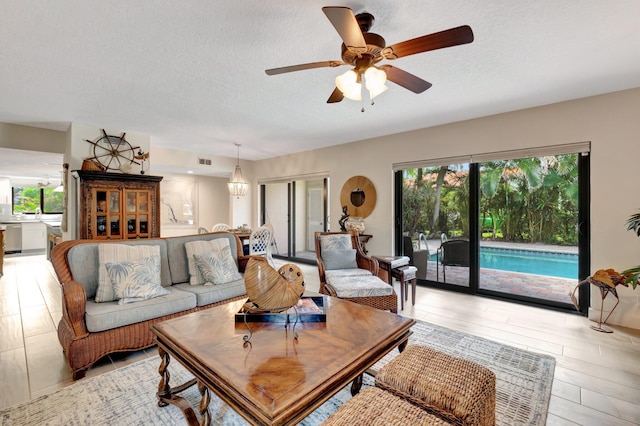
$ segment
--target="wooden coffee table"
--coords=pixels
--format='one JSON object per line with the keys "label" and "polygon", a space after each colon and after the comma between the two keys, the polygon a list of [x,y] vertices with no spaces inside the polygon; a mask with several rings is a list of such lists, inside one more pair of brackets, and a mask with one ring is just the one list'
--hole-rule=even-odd
{"label": "wooden coffee table", "polygon": [[[325,295],[326,323],[297,323],[298,340],[294,340],[291,328],[286,329],[282,323],[249,323],[253,332],[250,343],[244,343],[243,338],[248,332],[243,322],[235,323],[234,316],[242,306],[243,301],[234,302],[152,325],[161,359],[159,371],[161,377],[157,392],[159,406],[174,404],[182,410],[189,424],[209,424],[210,418],[207,410],[211,391],[252,424],[295,424],[303,419],[350,382],[352,394],[358,393],[362,382],[363,373],[394,348],[406,346],[414,320]],[[194,379],[175,387],[170,387],[168,367],[171,359],[175,359],[194,375]],[[201,419],[199,423],[194,410],[187,401],[176,394],[197,383],[202,398],[199,407]]]}

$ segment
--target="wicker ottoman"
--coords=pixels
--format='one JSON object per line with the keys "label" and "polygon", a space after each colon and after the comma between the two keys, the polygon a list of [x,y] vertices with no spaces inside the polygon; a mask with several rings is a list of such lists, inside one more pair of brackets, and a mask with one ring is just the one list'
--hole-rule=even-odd
{"label": "wicker ottoman", "polygon": [[369,426],[374,425],[383,426],[392,425],[396,426],[419,425],[450,425],[451,423],[431,414],[417,406],[390,393],[374,387],[365,387],[362,391],[345,403],[322,424],[334,426],[340,425],[349,426]]}
{"label": "wicker ottoman", "polygon": [[454,357],[424,346],[410,345],[400,354],[382,368],[376,376],[376,386],[388,391],[456,424],[480,426],[495,425],[496,378],[494,373],[485,367],[470,361]]}

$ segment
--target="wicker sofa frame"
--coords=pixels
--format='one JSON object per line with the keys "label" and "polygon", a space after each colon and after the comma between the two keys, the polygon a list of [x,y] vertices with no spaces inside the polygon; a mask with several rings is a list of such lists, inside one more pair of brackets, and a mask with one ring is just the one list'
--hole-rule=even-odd
{"label": "wicker sofa frame", "polygon": [[[162,321],[246,298],[244,295],[201,306],[148,320],[98,332],[89,332],[85,322],[85,312],[87,297],[84,287],[74,279],[67,258],[68,253],[72,248],[82,244],[111,243],[123,243],[123,241],[85,240],[72,240],[62,242],[54,247],[51,253],[51,260],[62,290],[62,317],[58,326],[58,337],[65,355],[73,372],[73,379],[77,380],[84,377],[88,368],[99,359],[111,353],[141,350],[155,345],[154,337],[150,330],[151,325]],[[236,240],[237,256],[240,272],[244,272],[247,263],[251,256],[244,256],[242,252],[242,245],[238,237],[234,236]],[[180,237],[168,237],[166,238],[152,238],[144,241],[163,240]]]}
{"label": "wicker sofa frame", "polygon": [[[398,310],[398,300],[397,293],[392,289],[391,295],[369,297],[347,298],[341,298],[341,300],[345,300],[383,310],[387,310],[397,314]],[[322,257],[320,237],[324,235],[331,235],[344,234],[344,232],[316,232],[314,237],[315,243],[315,248],[320,284],[319,292],[331,296],[338,297],[334,288],[326,282],[326,269]],[[348,233],[351,235],[352,247],[356,249],[356,262],[359,268],[371,270],[372,275],[379,276],[379,265],[377,260],[366,255],[363,250],[358,235],[354,230]]]}

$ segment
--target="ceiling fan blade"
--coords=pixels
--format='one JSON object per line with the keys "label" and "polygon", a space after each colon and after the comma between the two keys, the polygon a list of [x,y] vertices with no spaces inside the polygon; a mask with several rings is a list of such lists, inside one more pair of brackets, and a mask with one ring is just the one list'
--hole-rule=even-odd
{"label": "ceiling fan blade", "polygon": [[430,88],[432,84],[418,77],[399,68],[388,65],[379,66],[380,69],[384,70],[387,75],[387,79],[415,93],[421,93]]}
{"label": "ceiling fan blade", "polygon": [[332,93],[327,101],[327,103],[334,103],[341,102],[344,98],[344,96],[342,92],[336,87]]}
{"label": "ceiling fan blade", "polygon": [[322,62],[318,62],[302,64],[277,68],[269,69],[265,70],[266,75],[274,75],[291,72],[310,69],[328,67],[335,67],[348,64],[341,61],[324,61]]}
{"label": "ceiling fan blade", "polygon": [[475,39],[471,28],[467,25],[458,27],[427,35],[402,42],[389,46],[382,51],[382,55],[387,59],[394,59],[428,51],[470,43]]}
{"label": "ceiling fan blade", "polygon": [[322,10],[335,28],[342,39],[346,47],[351,50],[358,53],[366,52],[367,49],[365,40],[359,25],[351,9],[346,7],[323,7]]}

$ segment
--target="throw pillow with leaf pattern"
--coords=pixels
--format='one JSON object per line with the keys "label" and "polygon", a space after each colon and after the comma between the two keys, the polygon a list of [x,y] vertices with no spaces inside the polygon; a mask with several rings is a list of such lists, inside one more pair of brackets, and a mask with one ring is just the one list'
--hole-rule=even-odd
{"label": "throw pillow with leaf pattern", "polygon": [[161,286],[160,275],[160,256],[152,256],[133,261],[127,261],[116,263],[106,263],[105,267],[112,282],[115,296],[120,304],[130,303],[170,294],[169,291]]}
{"label": "throw pillow with leaf pattern", "polygon": [[231,254],[229,245],[223,247],[219,250],[193,255],[195,263],[205,281],[205,285],[213,285],[222,284],[242,279],[242,277],[234,260]]}

